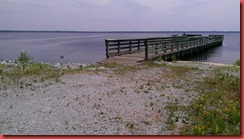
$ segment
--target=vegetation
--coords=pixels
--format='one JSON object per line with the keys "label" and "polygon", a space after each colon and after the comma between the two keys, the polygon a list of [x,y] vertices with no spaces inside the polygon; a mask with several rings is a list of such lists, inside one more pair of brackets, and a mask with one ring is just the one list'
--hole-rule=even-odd
{"label": "vegetation", "polygon": [[176,62],[177,60],[176,54],[175,56],[174,54],[171,58],[173,62]]}
{"label": "vegetation", "polygon": [[240,77],[237,77],[231,74],[225,74],[219,73],[210,77],[206,77],[202,86],[201,86],[199,91],[202,90],[202,96],[193,104],[191,106],[188,110],[186,110],[189,115],[192,123],[188,125],[182,130],[181,134],[188,135],[240,135]]}
{"label": "vegetation", "polygon": [[61,75],[61,70],[53,69],[52,69],[50,65],[46,64],[36,63],[31,63],[33,64],[28,64],[28,67],[26,67],[24,72],[22,72],[22,69],[17,68],[19,67],[9,67],[8,70],[4,71],[3,74],[8,77],[14,77],[19,78],[27,76],[42,76],[46,78],[53,78]]}
{"label": "vegetation", "polygon": [[3,73],[3,65],[0,64],[0,74]]}
{"label": "vegetation", "polygon": [[19,61],[21,65],[22,71],[24,71],[27,65],[27,63],[28,65],[30,61],[30,57],[26,51],[22,51],[19,56],[18,58],[18,62]]}
{"label": "vegetation", "polygon": [[235,65],[240,66],[240,59],[238,59],[235,64]]}
{"label": "vegetation", "polygon": [[167,116],[166,125],[167,123],[166,129],[169,130],[173,130],[175,127],[175,123],[176,121],[174,117],[174,113],[172,112],[171,111],[168,117]]}
{"label": "vegetation", "polygon": [[127,122],[126,127],[127,129],[131,130],[135,129],[135,124],[131,122]]}
{"label": "vegetation", "polygon": [[[16,78],[20,78],[28,76],[37,76],[45,78],[43,79],[55,78],[59,77],[65,73],[69,74],[70,73],[76,73],[81,71],[85,69],[82,68],[74,70],[70,69],[60,69],[52,68],[52,65],[43,63],[36,63],[34,62],[30,63],[30,57],[26,51],[22,51],[19,56],[18,59],[19,63],[21,64],[21,68],[15,66],[11,66],[1,65],[0,63],[0,76],[1,74],[4,75],[6,77]],[[89,68],[94,68],[98,66],[89,66],[91,67],[86,67]]]}

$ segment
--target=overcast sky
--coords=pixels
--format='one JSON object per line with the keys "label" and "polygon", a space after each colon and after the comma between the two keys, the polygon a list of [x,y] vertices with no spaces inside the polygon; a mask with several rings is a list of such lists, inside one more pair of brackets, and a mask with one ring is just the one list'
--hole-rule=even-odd
{"label": "overcast sky", "polygon": [[240,31],[240,0],[0,0],[0,30],[38,30],[45,31],[47,30],[52,31],[56,30],[69,31]]}

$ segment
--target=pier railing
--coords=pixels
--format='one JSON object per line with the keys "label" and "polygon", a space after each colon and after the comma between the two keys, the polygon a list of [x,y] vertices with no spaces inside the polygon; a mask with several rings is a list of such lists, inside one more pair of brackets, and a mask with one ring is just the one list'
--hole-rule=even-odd
{"label": "pier railing", "polygon": [[187,35],[183,36],[165,37],[159,38],[155,38],[133,39],[116,39],[118,40],[107,39],[105,40],[106,50],[106,54],[107,58],[114,56],[119,56],[124,54],[128,54],[140,52],[145,51],[145,60],[146,60],[160,56],[167,55],[196,48],[203,48],[210,47],[218,45],[221,45],[223,41],[223,35],[211,35],[207,36],[195,35]]}

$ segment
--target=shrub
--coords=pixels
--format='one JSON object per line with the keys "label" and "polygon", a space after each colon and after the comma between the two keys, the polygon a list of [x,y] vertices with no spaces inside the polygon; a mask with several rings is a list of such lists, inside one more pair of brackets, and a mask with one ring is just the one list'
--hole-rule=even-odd
{"label": "shrub", "polygon": [[235,64],[235,65],[240,66],[240,59],[238,59]]}
{"label": "shrub", "polygon": [[26,67],[30,60],[30,57],[26,51],[22,51],[19,56],[18,58],[18,62],[19,61],[21,65],[22,71],[24,71]]}
{"label": "shrub", "polygon": [[126,126],[129,130],[133,130],[135,128],[135,124],[130,122],[127,122]]}
{"label": "shrub", "polygon": [[177,58],[174,54],[171,58],[173,62],[176,62],[177,60]]}

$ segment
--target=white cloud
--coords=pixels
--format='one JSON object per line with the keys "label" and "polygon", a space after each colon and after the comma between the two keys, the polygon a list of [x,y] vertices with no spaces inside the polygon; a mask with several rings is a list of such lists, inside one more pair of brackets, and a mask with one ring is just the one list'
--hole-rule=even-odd
{"label": "white cloud", "polygon": [[180,29],[189,30],[197,30],[202,28],[205,30],[239,30],[240,22],[240,4],[239,0],[0,0],[0,29],[29,29],[34,30],[42,29],[53,30],[51,29],[60,30],[84,30],[182,30]]}

